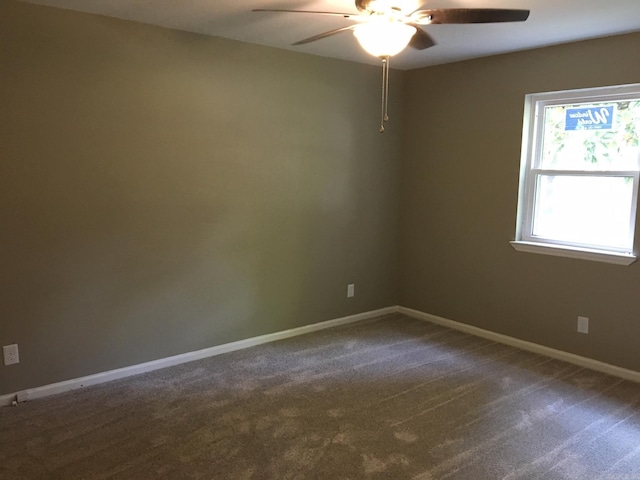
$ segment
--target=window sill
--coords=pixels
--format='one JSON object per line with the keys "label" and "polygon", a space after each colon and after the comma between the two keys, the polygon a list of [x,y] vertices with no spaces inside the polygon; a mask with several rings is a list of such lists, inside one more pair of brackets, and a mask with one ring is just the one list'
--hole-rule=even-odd
{"label": "window sill", "polygon": [[515,250],[522,252],[535,253],[556,256],[588,260],[628,266],[637,260],[636,255],[602,251],[598,250],[584,249],[554,245],[542,244],[532,242],[516,241],[509,242]]}

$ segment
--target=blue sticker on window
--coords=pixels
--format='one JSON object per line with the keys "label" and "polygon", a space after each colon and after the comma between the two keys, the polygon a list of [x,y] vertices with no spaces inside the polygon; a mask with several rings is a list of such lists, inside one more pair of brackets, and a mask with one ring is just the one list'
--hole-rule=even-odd
{"label": "blue sticker on window", "polygon": [[586,130],[613,130],[613,124],[615,105],[607,106],[583,108],[569,108],[566,110],[565,125],[565,131]]}

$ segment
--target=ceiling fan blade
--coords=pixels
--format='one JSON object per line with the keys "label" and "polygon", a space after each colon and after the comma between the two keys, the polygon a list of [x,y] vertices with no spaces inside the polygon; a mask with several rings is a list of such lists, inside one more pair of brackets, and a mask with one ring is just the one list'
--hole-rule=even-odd
{"label": "ceiling fan blade", "polygon": [[344,27],[325,32],[293,43],[292,45],[300,45],[309,43],[331,36],[341,33],[345,31],[353,30],[357,26],[352,25],[350,26]]}
{"label": "ceiling fan blade", "polygon": [[334,16],[339,16],[345,18],[350,18],[357,17],[361,14],[353,13],[344,13],[336,12],[316,11],[296,10],[282,9],[253,9],[252,12],[261,12],[298,13],[316,14]]}
{"label": "ceiling fan blade", "polygon": [[514,22],[525,21],[529,16],[530,10],[506,9],[476,8],[469,9],[455,8],[450,9],[435,9],[419,10],[410,15],[411,20],[419,24],[461,24],[484,23]]}
{"label": "ceiling fan blade", "polygon": [[412,37],[408,45],[413,48],[418,50],[422,50],[436,45],[436,43],[432,36],[423,30],[419,25],[412,23],[407,24],[416,28],[416,33]]}

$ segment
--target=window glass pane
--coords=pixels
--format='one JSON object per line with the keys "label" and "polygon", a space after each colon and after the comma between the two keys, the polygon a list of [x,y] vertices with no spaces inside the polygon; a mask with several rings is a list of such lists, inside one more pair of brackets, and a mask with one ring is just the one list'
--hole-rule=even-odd
{"label": "window glass pane", "polygon": [[631,228],[630,222],[633,193],[633,177],[597,177],[540,175],[538,179],[533,222],[533,235],[555,240],[574,243],[621,248],[630,248]]}
{"label": "window glass pane", "polygon": [[544,107],[544,128],[542,149],[539,168],[546,169],[575,170],[638,170],[640,155],[639,137],[640,127],[640,100],[636,99],[629,101],[618,101],[549,106]]}

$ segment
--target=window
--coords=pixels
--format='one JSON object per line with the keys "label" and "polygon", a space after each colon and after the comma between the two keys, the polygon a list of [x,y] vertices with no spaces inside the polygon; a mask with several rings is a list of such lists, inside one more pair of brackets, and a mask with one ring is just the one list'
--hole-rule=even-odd
{"label": "window", "polygon": [[640,164],[640,84],[622,86],[526,95],[516,239],[512,244],[516,250],[588,259],[628,265],[635,261],[633,247]]}

